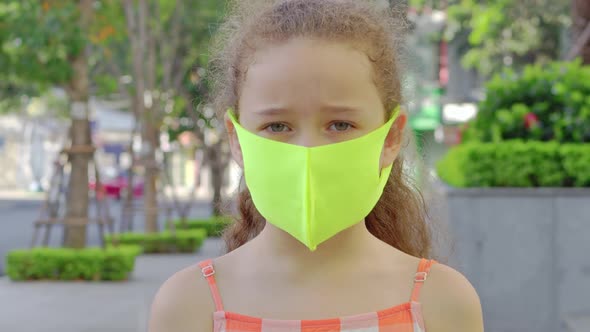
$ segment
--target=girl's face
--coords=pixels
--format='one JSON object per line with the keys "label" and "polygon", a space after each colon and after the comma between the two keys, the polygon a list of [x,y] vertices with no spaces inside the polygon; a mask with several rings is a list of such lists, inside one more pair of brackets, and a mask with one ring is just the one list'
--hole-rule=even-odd
{"label": "girl's face", "polygon": [[[363,136],[383,125],[386,121],[386,112],[373,79],[372,66],[367,56],[346,43],[330,43],[325,41],[300,38],[291,40],[285,44],[269,47],[259,51],[255,54],[253,63],[249,66],[241,90],[239,101],[239,121],[244,128],[251,132],[267,138],[287,143],[310,147],[345,141]],[[400,114],[386,139],[381,159],[381,167],[390,165],[399,153],[401,138],[406,119],[405,114]],[[226,118],[226,126],[230,135],[230,142],[234,159],[243,167],[242,155],[236,133],[230,120]]]}

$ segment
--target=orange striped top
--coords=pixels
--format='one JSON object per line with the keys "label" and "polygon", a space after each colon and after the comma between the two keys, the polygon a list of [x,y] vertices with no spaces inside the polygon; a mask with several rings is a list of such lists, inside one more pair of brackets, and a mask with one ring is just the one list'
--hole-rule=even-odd
{"label": "orange striped top", "polygon": [[344,317],[314,320],[285,320],[269,319],[249,316],[224,310],[215,279],[215,272],[211,259],[199,263],[203,276],[207,279],[216,308],[213,314],[214,324],[214,332],[425,332],[424,322],[419,297],[420,290],[428,275],[430,268],[437,261],[421,259],[414,280],[414,287],[409,301],[384,310]]}

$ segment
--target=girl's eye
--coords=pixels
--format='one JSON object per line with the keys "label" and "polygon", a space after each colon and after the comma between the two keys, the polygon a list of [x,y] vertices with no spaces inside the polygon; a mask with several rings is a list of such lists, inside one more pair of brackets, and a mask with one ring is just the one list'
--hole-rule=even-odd
{"label": "girl's eye", "polygon": [[345,122],[335,122],[330,127],[329,126],[330,130],[339,131],[345,131],[351,128],[353,126],[349,123]]}
{"label": "girl's eye", "polygon": [[285,124],[279,123],[272,123],[265,128],[268,130],[269,130],[274,133],[278,133],[288,131],[289,129]]}

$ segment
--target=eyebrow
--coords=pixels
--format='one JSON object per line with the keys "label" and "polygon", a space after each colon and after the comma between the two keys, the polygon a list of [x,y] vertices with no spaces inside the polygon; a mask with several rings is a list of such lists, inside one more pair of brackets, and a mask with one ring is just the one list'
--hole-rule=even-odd
{"label": "eyebrow", "polygon": [[280,108],[269,108],[267,109],[257,110],[253,113],[255,113],[259,115],[277,115],[285,113],[289,112],[288,111],[288,109]]}

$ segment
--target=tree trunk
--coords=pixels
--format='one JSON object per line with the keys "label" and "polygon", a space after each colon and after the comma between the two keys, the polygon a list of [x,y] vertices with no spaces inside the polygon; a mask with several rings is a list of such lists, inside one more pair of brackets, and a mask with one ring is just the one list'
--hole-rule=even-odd
{"label": "tree trunk", "polygon": [[222,215],[222,192],[224,175],[227,167],[227,163],[224,159],[224,155],[220,148],[222,143],[218,143],[213,145],[206,148],[207,154],[207,159],[210,170],[213,193],[212,207],[214,216],[218,216]]}
{"label": "tree trunk", "polygon": [[[573,36],[574,45],[578,40],[579,41],[584,31],[590,23],[590,1],[586,0],[573,0],[572,7]],[[584,64],[589,65],[590,63],[590,38],[587,38],[584,42],[579,53],[582,59]]]}
{"label": "tree trunk", "polygon": [[213,194],[212,207],[214,216],[220,216],[222,213],[221,205],[222,201],[221,189],[222,191],[223,170],[217,167],[211,169],[211,174],[213,190]]}
{"label": "tree trunk", "polygon": [[144,198],[145,212],[145,231],[148,233],[158,232],[158,206],[156,181],[158,172],[158,168],[155,157],[155,151],[158,147],[157,140],[157,131],[150,120],[144,123],[142,142],[142,146],[146,146],[143,158],[145,162]]}
{"label": "tree trunk", "polygon": [[127,172],[127,189],[123,198],[123,206],[121,216],[121,225],[120,232],[132,232],[133,230],[134,219],[135,213],[133,205],[133,201],[135,197],[135,193],[133,189],[135,186],[135,179],[133,165],[135,165],[136,157],[133,144],[139,127],[138,121],[137,104],[137,98],[133,97],[132,100],[132,108],[135,122],[128,148],[129,158],[130,156],[131,164]]}
{"label": "tree trunk", "polygon": [[156,87],[156,43],[154,35],[158,33],[152,29],[151,34],[146,34],[149,27],[149,22],[157,11],[157,2],[153,2],[151,7],[145,0],[140,0],[140,14],[145,17],[140,19],[140,24],[144,25],[140,30],[145,34],[142,36],[140,31],[140,39],[142,39],[147,52],[145,64],[146,80],[145,88],[149,96],[149,105],[145,108],[144,127],[142,141],[149,144],[149,149],[146,149],[146,154],[144,157],[148,166],[146,169],[145,180],[145,192],[144,203],[150,213],[146,213],[146,221],[145,219],[146,232],[150,233],[159,231],[158,222],[158,214],[157,180],[159,172],[159,166],[156,160],[155,154],[159,147],[159,137],[158,118],[157,113],[159,105],[159,95],[154,94]]}
{"label": "tree trunk", "polygon": [[[87,50],[85,49],[72,60],[73,76],[66,89],[70,98],[71,108],[71,144],[72,148],[88,146],[92,144],[90,137],[90,128],[88,118],[88,75]],[[88,166],[91,154],[85,153],[74,153],[70,155],[71,168],[66,215],[67,219],[83,220],[88,218]],[[65,225],[64,246],[74,248],[83,248],[86,244],[86,225]],[[80,2],[81,22],[82,31],[86,31],[92,12],[92,0],[83,0]]]}
{"label": "tree trunk", "polygon": [[[158,232],[158,224],[156,178],[157,172],[155,156],[155,152],[158,145],[158,137],[153,115],[154,103],[152,93],[155,83],[155,57],[151,54],[155,52],[155,47],[149,39],[147,32],[148,22],[150,13],[148,3],[144,0],[139,0],[136,14],[133,0],[126,0],[123,4],[127,21],[128,35],[131,42],[134,77],[138,119],[141,123],[142,148],[139,156],[145,167],[144,186],[145,232]],[[147,60],[149,67],[145,66],[146,50],[150,53]]]}

